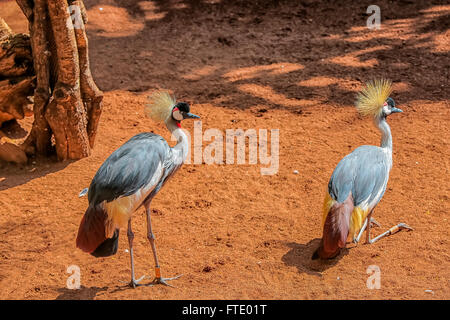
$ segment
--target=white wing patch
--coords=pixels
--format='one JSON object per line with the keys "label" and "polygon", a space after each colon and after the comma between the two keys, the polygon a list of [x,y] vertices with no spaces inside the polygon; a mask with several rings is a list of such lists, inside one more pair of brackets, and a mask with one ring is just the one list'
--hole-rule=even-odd
{"label": "white wing patch", "polygon": [[374,198],[368,206],[369,210],[372,210],[381,199],[383,192],[386,188],[389,177],[389,169],[386,175],[385,174],[385,179],[383,185],[378,191]]}
{"label": "white wing patch", "polygon": [[85,196],[88,192],[89,189],[88,188],[84,188],[79,194],[79,197],[81,197]]}
{"label": "white wing patch", "polygon": [[369,207],[368,200],[369,202],[370,194],[367,198],[358,205],[362,210],[366,211]]}

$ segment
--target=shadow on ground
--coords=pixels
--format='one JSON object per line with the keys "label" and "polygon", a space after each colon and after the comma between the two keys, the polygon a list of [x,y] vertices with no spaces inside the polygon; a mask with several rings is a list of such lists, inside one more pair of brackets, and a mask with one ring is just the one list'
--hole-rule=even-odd
{"label": "shadow on ground", "polygon": [[161,1],[145,2],[134,0],[125,2],[113,1],[100,5],[95,1],[86,0],[86,4],[92,23],[88,25],[92,70],[98,84],[104,90],[125,90],[140,92],[161,88],[173,90],[179,98],[233,108],[245,108],[261,105],[270,108],[283,108],[297,112],[302,109],[323,104],[352,105],[361,83],[372,78],[385,77],[392,79],[396,86],[395,99],[402,104],[415,99],[442,101],[450,98],[450,94],[445,85],[448,81],[448,71],[441,67],[448,64],[448,48],[444,48],[449,13],[447,9],[439,9],[446,1],[379,1],[382,14],[382,30],[369,30],[366,26],[368,4],[345,0],[338,6],[330,6],[327,1]]}
{"label": "shadow on ground", "polygon": [[80,289],[75,289],[59,288],[56,290],[60,293],[59,294],[55,299],[56,300],[94,300],[98,293],[103,292],[108,290],[108,287],[92,287],[88,288],[81,285]]}
{"label": "shadow on ground", "polygon": [[299,273],[306,273],[311,275],[322,276],[322,272],[336,265],[340,260],[343,256],[348,255],[349,249],[345,248],[341,252],[336,258],[328,260],[320,260],[322,259],[312,260],[311,258],[314,252],[318,247],[320,243],[321,238],[317,238],[312,240],[305,244],[301,244],[290,242],[284,244],[291,249],[282,257],[282,261],[288,266],[295,266],[298,270]]}
{"label": "shadow on ground", "polygon": [[[33,159],[29,159],[29,163],[25,165],[16,164],[12,163],[0,162],[0,191],[15,187],[26,183],[34,179],[62,170],[77,160],[69,160],[62,162],[57,162],[55,156],[53,159],[41,158]],[[0,200],[0,204],[7,205]]]}

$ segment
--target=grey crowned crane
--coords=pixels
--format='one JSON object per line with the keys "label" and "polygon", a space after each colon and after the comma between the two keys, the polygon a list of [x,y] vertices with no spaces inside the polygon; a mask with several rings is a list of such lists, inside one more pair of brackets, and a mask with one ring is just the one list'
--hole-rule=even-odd
{"label": "grey crowned crane", "polygon": [[373,239],[370,238],[371,223],[376,223],[371,217],[374,209],[384,195],[392,165],[392,138],[391,131],[386,119],[389,115],[403,111],[395,107],[394,99],[389,97],[392,91],[391,82],[387,80],[382,79],[368,82],[358,96],[356,107],[363,116],[371,116],[382,135],[380,147],[368,145],[360,146],[340,161],[336,167],[329,181],[328,188],[323,207],[323,217],[322,221],[323,233],[322,239],[318,249],[313,254],[312,259],[322,258],[323,259],[332,258],[338,255],[341,248],[345,247],[348,236],[352,237],[354,242],[358,243],[362,234],[366,228],[366,242],[370,244],[401,229],[412,229],[407,225],[401,222]]}
{"label": "grey crowned crane", "polygon": [[185,119],[195,119],[200,117],[189,112],[189,104],[182,102],[176,103],[175,99],[168,93],[164,91],[159,91],[150,96],[150,102],[146,107],[146,114],[156,121],[164,121],[167,127],[177,139],[177,143],[173,148],[159,135],[151,133],[142,133],[133,137],[111,154],[100,167],[94,177],[88,189],[83,190],[80,196],[88,192],[89,205],[80,223],[76,243],[78,248],[96,257],[105,257],[115,254],[118,248],[119,228],[127,228],[131,266],[131,279],[130,286],[135,288],[143,278],[136,280],[134,272],[133,245],[134,234],[132,230],[131,221],[132,214],[142,206],[145,208],[147,220],[147,236],[153,253],[155,264],[155,279],[148,285],[159,284],[169,285],[166,281],[178,278],[162,278],[155,243],[155,237],[152,229],[150,204],[154,197],[168,180],[181,167],[187,156],[189,147],[188,138],[181,128],[181,121]]}

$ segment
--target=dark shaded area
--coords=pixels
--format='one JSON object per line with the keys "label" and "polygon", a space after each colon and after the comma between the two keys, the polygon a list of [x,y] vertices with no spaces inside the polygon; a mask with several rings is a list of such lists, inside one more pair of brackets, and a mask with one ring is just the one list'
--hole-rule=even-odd
{"label": "dark shaded area", "polygon": [[[145,7],[140,0],[121,1],[115,0],[100,1],[85,0],[91,22],[87,23],[92,72],[101,90],[128,90],[134,92],[144,92],[158,88],[172,89],[178,98],[195,104],[206,103],[233,108],[246,108],[259,105],[265,108],[285,108],[300,114],[304,108],[325,104],[348,106],[353,104],[356,91],[361,82],[374,78],[385,77],[407,84],[407,90],[394,92],[394,96],[399,105],[406,107],[409,101],[421,99],[435,101],[449,100],[450,58],[448,50],[436,51],[433,45],[435,35],[443,34],[449,27],[450,16],[448,11],[436,12],[437,6],[446,5],[447,1],[380,1],[382,31],[368,30],[365,26],[368,16],[365,12],[371,1],[236,1],[162,0],[152,1],[153,7]],[[121,37],[114,31],[103,30],[106,24],[114,24],[114,20],[102,21],[111,8],[122,9],[130,21],[142,25],[142,29]],[[300,82],[318,78],[335,79],[329,83],[305,85]],[[396,31],[396,26],[413,20],[410,32],[406,34]],[[8,176],[0,184],[0,190],[8,189]],[[356,63],[335,63],[350,56]],[[393,33],[388,37],[379,35],[386,30]],[[119,31],[128,28],[127,24],[119,24]],[[17,170],[19,175],[23,167],[19,166]],[[288,71],[279,70],[286,65]],[[28,167],[24,170],[31,170],[36,166]],[[30,180],[24,178],[20,184]]]}
{"label": "dark shaded area", "polygon": [[91,253],[94,257],[107,257],[113,255],[117,253],[118,245],[119,233],[119,229],[116,229],[114,233],[112,238],[108,238],[97,247],[95,251]]}
{"label": "dark shaded area", "polygon": [[[441,101],[449,98],[448,84],[450,59],[448,52],[435,50],[433,36],[448,29],[448,12],[432,18],[425,10],[448,3],[444,1],[380,1],[382,31],[365,28],[367,17],[366,11],[371,1],[172,1],[154,1],[155,9],[143,8],[138,0],[124,2],[108,0],[107,5],[124,8],[132,21],[140,21],[144,29],[127,36],[119,36],[92,25],[88,25],[93,73],[100,87],[106,91],[119,89],[141,92],[157,88],[173,89],[179,99],[186,97],[197,103],[210,103],[221,106],[245,108],[260,104],[275,108],[286,108],[297,112],[304,107],[330,103],[341,105],[353,104],[356,86],[370,78],[387,77],[395,83],[406,82],[409,90],[394,93],[400,105],[418,99]],[[287,63],[302,66],[298,70],[282,73],[262,68],[246,79],[231,81],[226,75],[241,68],[266,66]],[[298,82],[316,77],[336,78],[339,82],[321,86],[302,86]],[[406,19],[414,19],[409,34],[396,32],[396,23],[404,23]],[[351,57],[358,63],[335,63],[333,59],[341,59],[347,56]],[[98,2],[87,0],[87,9],[98,10]],[[342,86],[340,81],[352,81],[349,87]],[[389,37],[379,36],[384,31],[392,31]],[[108,56],[115,57],[116,64],[110,64]],[[272,93],[276,94],[272,100],[265,97]],[[210,68],[206,72],[198,74],[198,70]],[[240,86],[252,85],[247,91]],[[303,99],[312,100],[303,104]],[[283,101],[280,96],[291,101]],[[369,34],[371,39],[364,39]],[[106,6],[102,12],[109,10]]]}
{"label": "dark shaded area", "polygon": [[80,289],[76,289],[58,288],[57,291],[59,294],[56,298],[55,300],[94,300],[98,293],[103,292],[108,290],[108,287],[91,287],[89,288],[81,285]]}
{"label": "dark shaded area", "polygon": [[446,14],[441,16],[436,19],[432,19],[431,21],[421,28],[420,32],[422,33],[431,32],[441,32],[445,31],[450,28],[450,14]]}
{"label": "dark shaded area", "polygon": [[7,121],[3,123],[0,127],[0,130],[12,139],[17,139],[27,137],[25,136],[29,133],[24,129],[22,128],[18,122],[14,119],[13,120]]}
{"label": "dark shaded area", "polygon": [[288,266],[295,266],[298,270],[299,273],[306,273],[312,275],[321,276],[321,273],[327,269],[332,267],[338,263],[342,257],[348,254],[349,250],[348,248],[341,249],[340,254],[336,257],[332,259],[324,260],[321,259],[313,260],[311,258],[314,252],[318,247],[320,243],[320,237],[312,240],[305,244],[300,244],[292,242],[284,244],[288,247],[292,249],[282,257],[282,261]]}
{"label": "dark shaded area", "polygon": [[[75,161],[70,161],[58,162],[55,157],[51,158],[39,158],[31,160],[31,163],[26,165],[13,164],[0,161],[0,191],[24,184],[34,179],[62,170]],[[1,200],[0,204],[2,204]]]}

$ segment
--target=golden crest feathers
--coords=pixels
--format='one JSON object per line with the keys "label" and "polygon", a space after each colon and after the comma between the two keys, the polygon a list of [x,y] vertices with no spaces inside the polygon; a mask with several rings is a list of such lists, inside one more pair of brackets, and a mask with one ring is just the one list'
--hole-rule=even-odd
{"label": "golden crest feathers", "polygon": [[385,79],[378,79],[367,82],[365,86],[357,96],[356,107],[362,116],[377,116],[381,114],[384,103],[392,92],[392,81]]}
{"label": "golden crest feathers", "polygon": [[148,97],[149,103],[145,107],[145,113],[151,118],[156,121],[166,121],[170,116],[172,110],[176,103],[175,99],[168,91],[160,90],[153,93]]}

